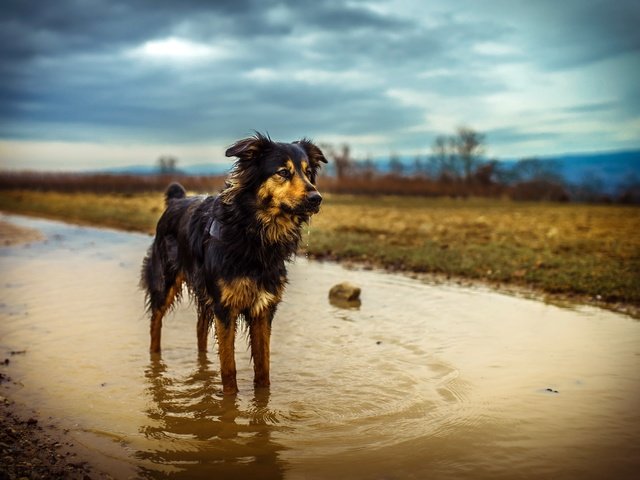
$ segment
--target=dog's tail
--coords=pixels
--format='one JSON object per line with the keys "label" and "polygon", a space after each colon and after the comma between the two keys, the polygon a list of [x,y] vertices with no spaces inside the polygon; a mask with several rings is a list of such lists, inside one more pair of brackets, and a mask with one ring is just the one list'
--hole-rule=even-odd
{"label": "dog's tail", "polygon": [[178,183],[171,183],[165,192],[165,203],[168,205],[171,200],[184,198],[186,195],[186,191],[183,186]]}

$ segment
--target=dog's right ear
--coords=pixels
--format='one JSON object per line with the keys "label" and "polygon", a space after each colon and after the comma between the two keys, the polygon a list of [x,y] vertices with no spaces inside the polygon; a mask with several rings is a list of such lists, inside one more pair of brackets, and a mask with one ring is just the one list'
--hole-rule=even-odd
{"label": "dog's right ear", "polygon": [[272,142],[269,136],[256,132],[255,136],[240,140],[235,143],[227,149],[225,155],[228,157],[236,157],[241,160],[251,160],[255,158],[267,148]]}

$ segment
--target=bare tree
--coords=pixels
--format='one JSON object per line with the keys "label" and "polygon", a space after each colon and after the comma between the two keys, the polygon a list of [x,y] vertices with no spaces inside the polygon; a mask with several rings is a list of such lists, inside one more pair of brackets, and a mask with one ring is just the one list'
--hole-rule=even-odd
{"label": "bare tree", "polygon": [[176,157],[169,155],[163,155],[158,158],[158,167],[160,174],[172,174],[177,172],[177,164],[178,160]]}
{"label": "bare tree", "polygon": [[479,133],[468,127],[460,127],[457,129],[456,148],[461,165],[465,181],[470,181],[477,165],[480,163],[480,156],[483,151],[484,139],[484,135]]}
{"label": "bare tree", "polygon": [[513,174],[514,180],[518,182],[529,181],[549,181],[562,182],[563,180],[559,171],[559,167],[558,163],[552,160],[543,160],[533,157],[519,160],[513,167]]}
{"label": "bare tree", "polygon": [[560,201],[567,201],[569,198],[564,180],[559,172],[559,168],[557,162],[550,160],[543,160],[536,158],[527,158],[519,161],[514,165],[512,178],[514,179],[513,188],[511,195],[515,200],[537,200]]}
{"label": "bare tree", "polygon": [[424,176],[428,174],[428,169],[426,161],[423,161],[422,157],[419,153],[415,155],[413,165],[413,174],[416,176]]}
{"label": "bare tree", "polygon": [[447,172],[448,176],[457,180],[461,178],[461,169],[459,163],[460,158],[459,158],[457,150],[458,146],[458,139],[453,135],[447,137],[447,147],[448,151],[447,160]]}
{"label": "bare tree", "polygon": [[404,171],[404,165],[400,159],[399,155],[395,152],[390,154],[389,165],[389,169],[392,174],[397,176],[401,176]]}
{"label": "bare tree", "polygon": [[432,146],[433,156],[437,169],[437,176],[442,180],[447,180],[458,179],[460,175],[458,148],[458,142],[456,136],[438,135],[435,140]]}
{"label": "bare tree", "polygon": [[363,162],[362,167],[362,171],[365,178],[370,179],[373,177],[376,171],[376,166],[370,155],[367,155],[367,156]]}
{"label": "bare tree", "polygon": [[495,172],[497,160],[490,160],[492,161],[485,162],[478,164],[474,171],[473,176],[473,182],[483,186],[488,186],[494,183],[495,177]]}
{"label": "bare tree", "polygon": [[438,135],[435,139],[431,149],[433,153],[432,157],[440,173],[445,169],[447,158],[447,140],[446,136],[442,135]]}
{"label": "bare tree", "polygon": [[348,144],[343,144],[338,151],[333,145],[324,144],[320,146],[324,152],[331,158],[338,179],[341,179],[347,176],[350,171],[353,167],[353,160],[350,153],[350,148]]}

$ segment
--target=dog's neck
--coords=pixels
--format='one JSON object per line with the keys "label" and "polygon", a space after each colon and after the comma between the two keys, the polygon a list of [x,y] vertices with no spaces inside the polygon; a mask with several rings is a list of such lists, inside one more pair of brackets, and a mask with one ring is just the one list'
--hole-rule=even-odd
{"label": "dog's neck", "polygon": [[283,214],[273,215],[269,212],[264,210],[258,210],[255,215],[259,226],[259,234],[264,244],[269,245],[286,244],[291,243],[296,250],[301,239],[301,230],[306,218],[297,215],[289,214]]}
{"label": "dog's neck", "polygon": [[257,208],[255,203],[241,198],[234,198],[229,201],[223,201],[218,197],[214,211],[214,220],[208,227],[208,234],[227,244],[237,244],[240,237],[251,246],[257,256],[267,262],[288,260],[296,254],[301,238],[302,225],[307,221],[306,217],[288,214],[272,215],[268,210]]}

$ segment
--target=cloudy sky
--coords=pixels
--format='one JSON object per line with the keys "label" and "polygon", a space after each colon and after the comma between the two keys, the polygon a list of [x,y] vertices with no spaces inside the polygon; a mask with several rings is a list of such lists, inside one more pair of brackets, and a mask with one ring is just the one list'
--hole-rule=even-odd
{"label": "cloudy sky", "polygon": [[269,132],[274,139],[290,141],[306,135],[321,143],[350,143],[356,156],[429,153],[434,138],[464,124],[486,134],[488,154],[504,157],[640,148],[640,3],[636,0],[435,0],[299,1],[241,0],[63,0],[49,1],[3,0],[0,34],[0,169],[86,169],[154,163],[160,154],[176,154],[181,164],[224,162],[224,147],[256,130]]}

